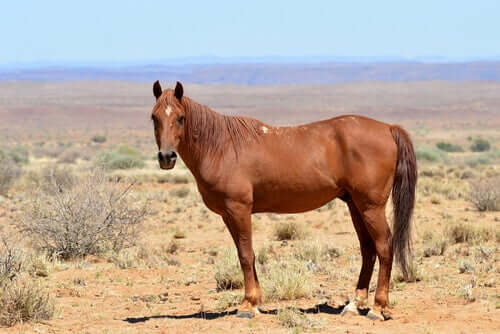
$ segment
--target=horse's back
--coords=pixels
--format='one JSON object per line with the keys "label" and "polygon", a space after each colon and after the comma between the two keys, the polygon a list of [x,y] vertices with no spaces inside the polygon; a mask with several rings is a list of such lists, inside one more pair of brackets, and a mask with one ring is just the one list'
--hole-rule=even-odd
{"label": "horse's back", "polygon": [[298,212],[306,211],[319,207],[337,196],[347,188],[353,188],[353,180],[360,181],[360,177],[366,184],[373,183],[372,177],[380,177],[381,172],[372,170],[377,163],[388,164],[387,168],[391,169],[395,159],[393,155],[395,145],[390,132],[390,125],[360,116],[349,115],[293,127],[273,127],[265,126],[260,144],[253,146],[248,156],[251,161],[246,165],[253,186],[255,211]]}

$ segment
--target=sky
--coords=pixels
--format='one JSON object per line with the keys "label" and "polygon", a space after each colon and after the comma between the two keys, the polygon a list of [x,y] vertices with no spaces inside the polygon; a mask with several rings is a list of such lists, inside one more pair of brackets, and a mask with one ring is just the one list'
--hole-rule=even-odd
{"label": "sky", "polygon": [[0,65],[13,65],[35,63],[79,63],[108,62],[112,63],[143,62],[188,57],[266,57],[270,56],[293,57],[400,57],[404,58],[441,57],[452,60],[500,58],[500,0],[453,1],[443,0],[395,1],[390,0],[368,1],[312,1],[270,1],[216,1],[179,1],[129,1],[125,0],[45,1],[2,0],[0,14]]}

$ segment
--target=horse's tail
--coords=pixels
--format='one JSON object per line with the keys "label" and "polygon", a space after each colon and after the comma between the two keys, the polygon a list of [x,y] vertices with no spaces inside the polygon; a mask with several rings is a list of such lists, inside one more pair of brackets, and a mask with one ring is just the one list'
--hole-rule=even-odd
{"label": "horse's tail", "polygon": [[411,241],[411,221],[415,200],[415,191],[417,179],[417,169],[416,158],[412,142],[407,132],[399,126],[391,126],[391,132],[398,149],[396,169],[395,174],[392,191],[393,211],[394,216],[392,245],[396,260],[400,266],[404,277],[408,277],[409,263],[412,254]]}

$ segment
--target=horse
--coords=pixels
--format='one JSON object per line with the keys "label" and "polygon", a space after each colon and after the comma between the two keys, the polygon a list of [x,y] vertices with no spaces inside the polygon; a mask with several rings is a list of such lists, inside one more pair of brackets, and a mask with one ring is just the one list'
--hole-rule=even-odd
{"label": "horse", "polygon": [[[389,306],[389,289],[393,255],[401,268],[403,275],[407,277],[411,256],[411,226],[417,178],[417,166],[413,145],[408,134],[403,128],[357,115],[346,115],[298,126],[277,127],[248,117],[222,115],[184,95],[184,88],[178,81],[174,89],[163,89],[157,80],[153,85],[153,95],[157,99],[151,114],[158,151],[160,169],[173,169],[179,155],[194,177],[203,201],[207,208],[221,216],[234,241],[244,278],[244,299],[239,306],[237,316],[250,318],[256,315],[263,298],[255,268],[255,257],[252,244],[251,214],[264,212],[285,213],[300,213],[318,208],[338,197],[347,204],[360,245],[362,264],[353,299],[343,309],[343,313],[367,310],[372,319],[385,320],[391,317]],[[368,308],[368,289],[377,256],[380,264],[373,308]],[[386,218],[385,208],[392,191],[393,223],[392,234]]]}

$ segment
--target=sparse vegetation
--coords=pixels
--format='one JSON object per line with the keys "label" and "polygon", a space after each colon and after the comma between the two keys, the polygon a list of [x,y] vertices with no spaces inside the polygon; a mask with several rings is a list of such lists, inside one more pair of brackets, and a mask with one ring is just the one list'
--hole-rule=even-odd
{"label": "sparse vegetation", "polygon": [[215,275],[216,287],[218,291],[223,290],[239,289],[239,288],[243,287],[243,276],[239,262],[239,260],[235,249],[229,248],[223,251],[217,259],[215,263]]}
{"label": "sparse vegetation", "polygon": [[433,234],[433,237],[425,242],[423,248],[423,253],[424,257],[439,256],[443,255],[448,245],[448,241],[444,238],[443,238],[439,235],[434,236]]}
{"label": "sparse vegetation", "polygon": [[186,186],[182,186],[184,187],[178,187],[171,190],[169,194],[172,196],[182,198],[184,198],[188,196],[190,192],[190,189]]}
{"label": "sparse vegetation", "polygon": [[51,297],[39,283],[31,279],[20,279],[10,280],[0,283],[0,325],[5,326],[12,326],[20,322],[47,320],[52,318],[55,308]]}
{"label": "sparse vegetation", "polygon": [[437,148],[443,151],[448,152],[462,152],[464,151],[462,147],[459,145],[454,144],[447,142],[438,142],[436,145]]}
{"label": "sparse vegetation", "polygon": [[7,156],[2,156],[0,153],[0,195],[5,196],[8,192],[16,180],[20,177],[22,170],[15,162]]}
{"label": "sparse vegetation", "polygon": [[446,226],[446,232],[453,243],[475,243],[489,240],[494,238],[493,232],[486,228],[476,227],[470,224],[462,223],[453,223]]}
{"label": "sparse vegetation", "polygon": [[217,300],[216,309],[220,312],[227,310],[227,309],[238,305],[242,302],[244,296],[238,293],[228,292],[223,292],[218,298]]}
{"label": "sparse vegetation", "polygon": [[76,161],[80,156],[79,152],[75,150],[68,150],[64,152],[58,157],[57,162],[60,163],[72,164],[76,162]]}
{"label": "sparse vegetation", "polygon": [[102,143],[106,142],[106,136],[102,135],[96,135],[91,138],[92,143],[93,142],[98,143]]}
{"label": "sparse vegetation", "polygon": [[113,152],[102,152],[97,155],[96,161],[99,165],[112,170],[123,169],[141,168],[145,166],[144,160],[138,152],[132,148],[127,146],[121,146],[117,151]]}
{"label": "sparse vegetation", "polygon": [[311,296],[314,288],[311,278],[311,269],[309,269],[306,262],[293,259],[283,259],[281,260],[270,261],[265,267],[264,278],[261,283],[261,285],[267,300],[271,301],[286,300],[291,300],[305,297],[306,298]]}
{"label": "sparse vegetation", "polygon": [[45,194],[39,194],[32,198],[26,209],[26,214],[20,226],[25,234],[31,238],[36,247],[45,251],[52,256],[67,258],[85,256],[89,254],[99,254],[109,249],[116,251],[134,244],[136,228],[146,214],[146,205],[131,202],[128,197],[132,185],[126,186],[117,181],[109,181],[104,172],[95,169],[90,175],[81,178],[78,183],[69,189],[64,185],[51,184],[47,187],[55,187]]}
{"label": "sparse vegetation", "polygon": [[294,221],[287,221],[285,222],[281,222],[275,225],[273,233],[276,239],[280,241],[285,240],[295,240],[304,239],[306,235],[306,232],[303,226]]}
{"label": "sparse vegetation", "polygon": [[442,160],[444,156],[444,152],[435,148],[429,147],[418,147],[415,152],[418,161],[419,160],[420,161],[437,162]]}
{"label": "sparse vegetation", "polygon": [[481,138],[477,138],[479,139],[475,139],[473,143],[470,148],[472,152],[484,152],[490,150],[491,145],[490,145],[489,141]]}
{"label": "sparse vegetation", "polygon": [[282,326],[287,328],[304,329],[320,329],[325,327],[325,323],[324,319],[314,319],[308,316],[302,312],[298,309],[293,307],[288,307],[279,310],[277,316],[278,320]]}
{"label": "sparse vegetation", "polygon": [[475,207],[479,211],[500,211],[500,177],[496,177],[488,179],[478,180],[470,182],[470,190],[468,194],[467,198]]}

